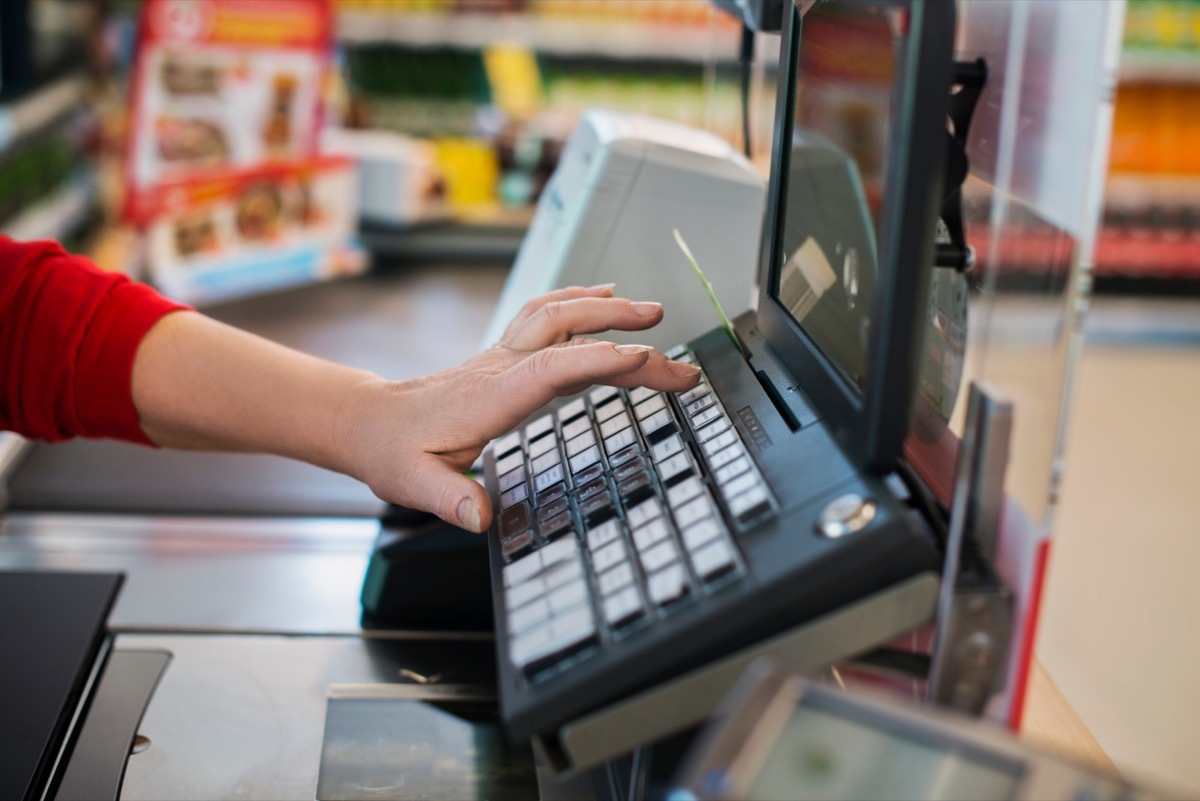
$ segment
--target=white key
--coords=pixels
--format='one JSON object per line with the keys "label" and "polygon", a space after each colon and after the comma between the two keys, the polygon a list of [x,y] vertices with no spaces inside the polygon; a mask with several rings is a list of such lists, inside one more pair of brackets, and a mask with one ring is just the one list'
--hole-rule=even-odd
{"label": "white key", "polygon": [[518,633],[548,618],[551,612],[550,605],[542,598],[509,612],[508,620],[510,632]]}
{"label": "white key", "polygon": [[692,563],[698,576],[705,579],[730,568],[734,566],[734,556],[730,545],[722,538],[709,544],[692,554]]}
{"label": "white key", "polygon": [[666,482],[683,472],[694,469],[694,465],[689,453],[681,452],[656,465],[661,481]]}
{"label": "white key", "polygon": [[759,478],[752,472],[748,472],[733,480],[723,486],[722,491],[727,498],[731,498],[759,485]]}
{"label": "white key", "polygon": [[521,442],[520,433],[515,431],[498,439],[493,444],[493,453],[498,457],[502,457],[507,455],[512,451],[520,447]]}
{"label": "white key", "polygon": [[724,416],[721,410],[718,406],[714,405],[707,408],[690,418],[693,429],[699,430],[704,426]]}
{"label": "white key", "polygon": [[730,512],[740,521],[756,507],[768,501],[769,497],[764,487],[760,484],[754,488],[730,500],[729,504]]}
{"label": "white key", "polygon": [[599,450],[593,446],[573,457],[569,461],[572,473],[578,473],[587,467],[600,461],[600,457]]}
{"label": "white key", "polygon": [[642,420],[666,408],[666,402],[664,397],[660,393],[634,406],[635,415],[638,420]]}
{"label": "white key", "polygon": [[621,536],[621,527],[618,519],[612,518],[587,532],[587,543],[590,550],[594,551],[613,541]]}
{"label": "white key", "polygon": [[596,421],[601,423],[624,411],[625,406],[621,399],[617,398],[606,403],[599,407],[595,410]]}
{"label": "white key", "polygon": [[644,611],[641,600],[635,587],[630,586],[612,596],[605,599],[604,604],[604,611],[605,619],[610,627],[616,627],[625,622],[641,615]]}
{"label": "white key", "polygon": [[586,406],[583,398],[577,398],[562,407],[558,412],[558,418],[560,422],[568,422],[586,412]]}
{"label": "white key", "polygon": [[602,437],[607,438],[612,436],[618,432],[631,426],[631,422],[628,414],[623,412],[602,423],[600,427]]}
{"label": "white key", "polygon": [[639,424],[644,435],[648,437],[653,433],[673,423],[669,413],[666,409],[663,409],[646,418],[641,420]]}
{"label": "white key", "polygon": [[633,539],[638,551],[643,552],[669,536],[669,530],[664,520],[660,517],[633,531]]}
{"label": "white key", "polygon": [[750,460],[746,457],[741,457],[731,462],[717,471],[715,475],[718,482],[724,484],[735,478],[750,469]]}
{"label": "white key", "polygon": [[535,420],[526,426],[525,431],[526,442],[530,442],[536,438],[549,431],[553,431],[554,425],[553,418],[549,413]]}
{"label": "white key", "polygon": [[547,589],[543,578],[537,578],[522,583],[507,589],[505,593],[507,609],[513,610],[542,597]]}
{"label": "white key", "polygon": [[542,583],[545,592],[549,592],[567,583],[580,578],[584,575],[582,561],[578,557],[559,563],[548,569],[538,580]]}
{"label": "white key", "polygon": [[662,514],[662,509],[660,501],[656,498],[651,498],[631,508],[627,512],[627,518],[630,526],[634,528],[641,526]]}
{"label": "white key", "polygon": [[680,529],[712,515],[713,509],[712,504],[706,494],[690,501],[674,511],[675,520]]}
{"label": "white key", "polygon": [[543,547],[537,553],[541,554],[544,566],[548,567],[562,561],[578,557],[579,549],[578,542],[575,537],[563,537]]}
{"label": "white key", "polygon": [[629,398],[631,405],[636,405],[656,394],[655,390],[644,387],[637,387],[629,390]]}
{"label": "white key", "polygon": [[520,451],[512,453],[508,456],[496,461],[496,469],[497,475],[504,475],[523,465],[525,460],[524,455]]}
{"label": "white key", "polygon": [[609,595],[634,581],[633,569],[628,561],[624,561],[607,571],[599,575],[598,583],[602,595]]}
{"label": "white key", "polygon": [[683,450],[684,446],[682,440],[677,433],[658,443],[651,448],[652,459],[656,462],[663,461],[678,453]]}
{"label": "white key", "polygon": [[592,560],[595,571],[599,574],[627,559],[627,551],[623,540],[616,540],[592,553]]}
{"label": "white key", "polygon": [[596,445],[596,440],[594,432],[589,427],[587,430],[571,439],[566,442],[566,449],[568,458],[576,456],[583,451]]}
{"label": "white key", "polygon": [[522,668],[549,652],[555,641],[551,621],[548,620],[510,639],[510,649],[509,653],[511,660],[518,668]]}
{"label": "white key", "polygon": [[662,571],[649,577],[648,586],[648,592],[654,603],[660,606],[682,597],[688,590],[685,574],[681,564],[677,563]]}
{"label": "white key", "polygon": [[564,441],[568,441],[573,439],[586,431],[591,430],[591,421],[586,417],[580,417],[563,426],[562,433]]}
{"label": "white key", "polygon": [[637,439],[635,431],[632,427],[628,427],[607,438],[604,443],[606,451],[610,456],[620,450],[630,445],[635,443]]}
{"label": "white key", "polygon": [[542,551],[535,551],[510,564],[503,568],[504,583],[506,587],[513,587],[531,578],[543,568]]}
{"label": "white key", "polygon": [[685,412],[689,417],[693,417],[702,411],[715,405],[715,398],[709,393],[698,398],[694,401],[686,405]]}
{"label": "white key", "polygon": [[645,552],[641,556],[642,565],[647,573],[653,573],[678,561],[679,555],[675,545],[672,541],[668,540],[658,544]]}
{"label": "white key", "polygon": [[557,448],[538,457],[531,462],[531,468],[534,474],[539,474],[561,462],[561,455]]}
{"label": "white key", "polygon": [[705,442],[702,446],[706,454],[711,457],[719,451],[739,441],[735,431],[729,430]]}
{"label": "white key", "polygon": [[528,457],[532,460],[556,448],[558,443],[557,435],[552,433],[541,438],[530,444],[528,451]]}
{"label": "white key", "polygon": [[696,433],[696,437],[699,442],[704,443],[716,436],[729,430],[732,425],[728,418],[719,415],[713,417],[712,422],[700,429]]}
{"label": "white key", "polygon": [[667,492],[667,499],[672,509],[677,508],[687,501],[701,493],[703,489],[699,479],[693,476],[668,489]]}
{"label": "white key", "polygon": [[589,394],[589,398],[594,406],[599,406],[619,394],[619,388],[608,386],[600,386],[593,389]]}
{"label": "white key", "polygon": [[709,462],[711,469],[717,470],[726,465],[745,455],[746,451],[744,446],[739,442],[730,446],[710,457]]}
{"label": "white key", "polygon": [[557,615],[587,600],[588,596],[586,581],[580,579],[564,585],[548,595],[547,600],[551,609]]}
{"label": "white key", "polygon": [[710,388],[706,382],[700,382],[694,387],[681,393],[677,396],[682,404],[689,404],[710,392]]}
{"label": "white key", "polygon": [[685,546],[689,551],[693,551],[721,534],[723,529],[714,518],[708,518],[681,530],[681,535]]}

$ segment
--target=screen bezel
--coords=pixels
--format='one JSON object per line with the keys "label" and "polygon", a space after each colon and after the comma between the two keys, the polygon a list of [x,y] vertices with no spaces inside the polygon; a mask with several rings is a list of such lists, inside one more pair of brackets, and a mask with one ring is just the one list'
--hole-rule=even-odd
{"label": "screen bezel", "polygon": [[774,146],[760,259],[757,325],[767,341],[792,374],[803,377],[803,389],[853,463],[866,472],[890,472],[900,457],[909,426],[919,365],[917,354],[923,341],[930,271],[932,267],[937,213],[941,203],[946,122],[952,73],[955,3],[932,0],[842,0],[901,13],[906,21],[903,34],[898,40],[887,137],[888,158],[884,181],[884,204],[878,239],[877,269],[868,340],[866,383],[862,393],[841,375],[773,294],[783,263],[781,214],[791,162],[791,147],[795,110],[795,83],[800,51],[804,0],[793,0],[784,14],[776,102]]}

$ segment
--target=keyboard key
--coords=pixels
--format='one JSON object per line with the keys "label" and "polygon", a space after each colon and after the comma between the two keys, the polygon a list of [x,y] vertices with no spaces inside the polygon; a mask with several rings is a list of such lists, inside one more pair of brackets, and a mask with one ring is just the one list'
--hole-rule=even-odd
{"label": "keyboard key", "polygon": [[558,414],[558,418],[561,424],[565,424],[586,413],[586,405],[583,398],[576,398],[559,409]]}
{"label": "keyboard key", "polygon": [[562,432],[564,441],[569,441],[577,437],[583,433],[592,430],[591,420],[586,417],[581,417],[564,426]]}
{"label": "keyboard key", "polygon": [[738,441],[737,435],[735,431],[729,430],[703,443],[702,447],[706,455],[711,456]]}
{"label": "keyboard key", "polygon": [[531,469],[534,474],[539,474],[552,467],[561,463],[562,459],[560,451],[556,448],[532,460],[530,464]]}
{"label": "keyboard key", "polygon": [[689,417],[693,417],[702,411],[709,408],[713,407],[715,403],[715,398],[710,394],[706,394],[685,406],[685,412]]}
{"label": "keyboard key", "polygon": [[595,572],[599,574],[623,562],[627,561],[628,555],[624,541],[620,539],[613,541],[597,550],[592,552],[592,561]]}
{"label": "keyboard key", "polygon": [[605,620],[610,628],[618,628],[640,618],[644,613],[644,608],[640,597],[635,587],[630,586],[604,599],[604,612]]}
{"label": "keyboard key", "polygon": [[563,585],[546,596],[551,609],[557,615],[587,601],[589,596],[586,581],[581,578]]}
{"label": "keyboard key", "polygon": [[676,523],[681,529],[714,514],[714,508],[708,496],[705,494],[692,500],[675,510],[674,515]]}
{"label": "keyboard key", "polygon": [[607,491],[602,494],[597,495],[580,504],[580,514],[587,526],[594,526],[616,515],[611,495]]}
{"label": "keyboard key", "polygon": [[548,540],[553,540],[568,533],[574,533],[573,522],[569,512],[563,512],[540,522],[539,526],[542,537]]}
{"label": "keyboard key", "polygon": [[628,561],[624,561],[609,570],[599,575],[598,584],[602,595],[610,595],[623,587],[633,583],[635,577],[632,567]]}
{"label": "keyboard key", "polygon": [[662,509],[660,501],[656,498],[652,498],[628,509],[626,514],[629,525],[633,528],[641,526],[654,519],[662,515]]}
{"label": "keyboard key", "polygon": [[644,387],[637,387],[629,390],[629,401],[631,405],[635,406],[654,395],[658,392],[655,390]]}
{"label": "keyboard key", "polygon": [[718,407],[713,405],[690,417],[693,430],[698,430],[710,423],[724,418],[722,410]]}
{"label": "keyboard key", "polygon": [[546,570],[537,581],[542,585],[544,594],[573,581],[579,579],[585,575],[582,560],[578,556],[559,563]]}
{"label": "keyboard key", "polygon": [[581,486],[590,482],[597,478],[603,474],[603,467],[599,464],[593,464],[574,474],[574,481],[576,486]]}
{"label": "keyboard key", "polygon": [[664,519],[659,517],[634,530],[633,535],[634,543],[639,552],[649,549],[669,536],[669,530]]}
{"label": "keyboard key", "polygon": [[565,494],[565,483],[561,482],[545,489],[537,493],[536,497],[537,505],[542,507],[557,499],[562,498]]}
{"label": "keyboard key", "polygon": [[568,499],[564,497],[560,497],[546,504],[538,509],[537,516],[539,524],[544,525],[547,520],[552,517],[567,511],[569,507]]}
{"label": "keyboard key", "polygon": [[601,423],[619,414],[625,410],[625,406],[621,399],[617,398],[606,403],[596,408],[595,411],[596,422]]}
{"label": "keyboard key", "polygon": [[502,556],[506,562],[512,562],[530,552],[533,548],[533,544],[532,532],[526,531],[502,542]]}
{"label": "keyboard key", "polygon": [[628,506],[650,497],[654,494],[653,485],[645,472],[640,472],[622,482],[616,487],[624,505]]}
{"label": "keyboard key", "polygon": [[542,551],[535,551],[505,566],[502,571],[505,587],[513,587],[535,576],[543,568]]}
{"label": "keyboard key", "polygon": [[493,454],[497,459],[506,456],[520,447],[521,443],[520,433],[515,431],[496,440],[493,445]]}
{"label": "keyboard key", "polygon": [[651,575],[648,580],[648,593],[655,604],[659,606],[664,606],[683,597],[689,590],[684,571],[681,564],[677,562],[658,573]]}
{"label": "keyboard key", "polygon": [[522,503],[503,511],[498,518],[498,531],[501,539],[506,539],[530,528],[530,508],[528,503]]}
{"label": "keyboard key", "polygon": [[747,472],[726,484],[721,488],[724,495],[731,498],[744,492],[754,487],[759,486],[760,482],[757,476],[752,472]]}
{"label": "keyboard key", "polygon": [[680,452],[655,466],[661,481],[668,486],[693,474],[694,470],[694,464],[689,453],[685,452]]}
{"label": "keyboard key", "polygon": [[619,389],[611,386],[598,386],[589,392],[589,397],[594,407],[598,407],[619,394]]}
{"label": "keyboard key", "polygon": [[682,404],[686,406],[705,395],[710,393],[710,388],[708,384],[702,381],[692,388],[681,393],[677,396]]}
{"label": "keyboard key", "polygon": [[516,634],[526,630],[532,626],[542,622],[550,617],[551,611],[550,605],[543,599],[538,599],[508,613],[508,624],[510,632]]}
{"label": "keyboard key", "polygon": [[630,428],[631,422],[627,412],[623,412],[601,423],[600,428],[602,438],[608,438],[625,429]]}
{"label": "keyboard key", "polygon": [[499,488],[501,492],[505,492],[517,484],[525,480],[525,474],[523,468],[518,468],[507,473],[501,476],[499,480]]}
{"label": "keyboard key", "polygon": [[666,540],[641,553],[641,562],[647,573],[653,573],[672,564],[676,563],[679,559],[678,551],[673,541]]}
{"label": "keyboard key", "polygon": [[685,546],[689,551],[693,551],[722,534],[722,528],[716,519],[709,517],[681,530],[681,535]]}
{"label": "keyboard key", "polygon": [[581,487],[576,490],[576,496],[577,502],[582,502],[595,495],[606,490],[607,488],[606,484],[601,477]]}
{"label": "keyboard key", "polygon": [[696,440],[702,443],[706,442],[718,435],[730,430],[733,426],[727,417],[721,416],[696,432]]}
{"label": "keyboard key", "polygon": [[651,451],[652,457],[655,462],[660,462],[682,451],[685,447],[682,440],[678,434],[674,434],[652,446]]}
{"label": "keyboard key", "polygon": [[617,519],[610,519],[595,527],[588,530],[587,535],[587,542],[589,549],[594,551],[615,540],[621,537],[622,531],[620,523]]}
{"label": "keyboard key", "polygon": [[[635,445],[637,441],[636,431],[631,427],[627,427],[604,440],[606,452],[610,455],[610,462],[614,454],[631,445]],[[634,451],[635,455],[637,451],[635,447]]]}
{"label": "keyboard key", "polygon": [[550,493],[554,497],[560,497],[565,491],[564,480],[565,474],[561,463],[535,476],[534,489],[540,506],[544,503],[542,495],[556,485],[560,486],[558,494]]}
{"label": "keyboard key", "polygon": [[570,465],[573,473],[579,474],[585,468],[600,462],[600,454],[598,449],[593,445],[570,459]]}
{"label": "keyboard key", "polygon": [[746,451],[743,445],[739,441],[710,457],[709,462],[710,468],[715,471],[720,469],[724,466],[746,455]]}
{"label": "keyboard key", "polygon": [[725,484],[750,469],[750,461],[748,457],[743,456],[733,461],[716,471],[715,476],[717,480],[720,484]]}
{"label": "keyboard key", "polygon": [[500,504],[502,509],[506,509],[520,502],[525,501],[528,497],[528,484],[523,482],[505,492],[501,493],[500,498]]}
{"label": "keyboard key", "polygon": [[703,492],[703,487],[697,477],[692,477],[672,487],[667,490],[667,499],[669,504],[672,509],[676,509],[685,503]]}
{"label": "keyboard key", "polygon": [[639,456],[640,451],[637,445],[633,444],[619,451],[610,455],[609,462],[613,467],[623,464]]}
{"label": "keyboard key", "polygon": [[678,430],[668,410],[663,409],[641,421],[640,426],[643,434],[652,445],[676,433]]}
{"label": "keyboard key", "polygon": [[547,590],[543,579],[535,578],[509,588],[505,591],[506,605],[509,610],[513,610],[542,597]]}
{"label": "keyboard key", "polygon": [[724,539],[719,539],[692,553],[692,563],[697,575],[704,580],[711,580],[730,571],[736,566],[732,549]]}
{"label": "keyboard key", "polygon": [[525,431],[525,438],[527,443],[531,443],[537,439],[554,430],[554,421],[552,415],[547,414],[537,419],[526,426]]}
{"label": "keyboard key", "polygon": [[567,441],[566,446],[566,450],[568,458],[573,457],[585,450],[596,446],[596,440],[594,432],[590,428],[573,439]]}
{"label": "keyboard key", "polygon": [[613,477],[618,483],[645,471],[645,465],[640,459],[631,461],[617,467],[613,471]]}
{"label": "keyboard key", "polygon": [[535,673],[585,648],[596,640],[597,632],[591,609],[587,606],[580,606],[565,615],[557,616],[517,636],[510,640],[510,658],[514,665],[528,674]]}
{"label": "keyboard key", "polygon": [[537,552],[541,555],[544,566],[548,567],[558,562],[565,561],[573,558],[577,559],[579,555],[579,547],[576,538],[562,538],[546,545]]}
{"label": "keyboard key", "polygon": [[770,502],[768,493],[762,485],[758,485],[746,492],[729,500],[729,510],[738,521],[744,524],[770,509]]}
{"label": "keyboard key", "polygon": [[504,475],[523,466],[525,461],[524,455],[518,451],[496,461],[496,471],[497,475]]}
{"label": "keyboard key", "polygon": [[666,402],[664,397],[661,393],[655,395],[634,407],[635,416],[638,420],[642,420],[662,410],[666,409]]}
{"label": "keyboard key", "polygon": [[558,444],[558,438],[556,434],[552,433],[541,438],[530,444],[528,451],[528,458],[533,459],[556,448]]}

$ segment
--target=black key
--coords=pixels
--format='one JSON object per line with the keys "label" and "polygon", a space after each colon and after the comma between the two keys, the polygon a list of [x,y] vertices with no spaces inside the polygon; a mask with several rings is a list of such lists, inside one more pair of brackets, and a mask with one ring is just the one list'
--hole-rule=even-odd
{"label": "black key", "polygon": [[598,493],[603,492],[606,488],[605,482],[601,477],[578,488],[576,494],[577,501],[582,503],[584,501]]}
{"label": "black key", "polygon": [[612,498],[608,492],[604,492],[589,499],[580,505],[580,513],[588,527],[594,526],[612,517],[615,513]]}
{"label": "black key", "polygon": [[641,472],[644,472],[644,464],[640,459],[627,462],[614,469],[613,473],[615,480],[619,483]]}
{"label": "black key", "polygon": [[594,464],[580,471],[574,475],[575,486],[579,486],[584,485],[602,475],[604,469],[598,464]]}
{"label": "black key", "polygon": [[638,446],[635,444],[627,447],[610,456],[609,461],[614,468],[638,457],[640,452]]}
{"label": "black key", "polygon": [[538,508],[543,507],[552,501],[562,497],[565,493],[565,483],[559,482],[539,492],[536,497]]}
{"label": "black key", "polygon": [[569,532],[574,533],[573,524],[569,512],[564,512],[548,519],[542,522],[540,527],[542,536],[548,540],[553,540]]}
{"label": "black key", "polygon": [[622,482],[618,486],[618,491],[626,506],[635,504],[653,495],[653,485],[645,472],[640,472]]}
{"label": "black key", "polygon": [[561,497],[554,500],[542,507],[538,509],[537,517],[539,524],[543,524],[546,520],[567,510],[568,508],[568,502],[565,497]]}
{"label": "black key", "polygon": [[533,547],[533,541],[532,532],[527,531],[507,539],[502,544],[502,554],[506,562],[511,562],[530,552]]}
{"label": "black key", "polygon": [[503,511],[500,515],[498,525],[500,538],[503,540],[527,530],[530,526],[530,508],[528,502],[524,501]]}

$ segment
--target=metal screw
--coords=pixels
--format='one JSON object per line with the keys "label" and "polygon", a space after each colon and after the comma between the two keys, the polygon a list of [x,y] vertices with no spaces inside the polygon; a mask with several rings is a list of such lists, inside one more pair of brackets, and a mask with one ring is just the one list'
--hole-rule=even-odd
{"label": "metal screw", "polygon": [[875,519],[877,512],[877,504],[873,501],[855,493],[850,493],[839,497],[826,506],[822,512],[817,524],[817,530],[822,536],[832,539],[855,533],[866,527]]}

